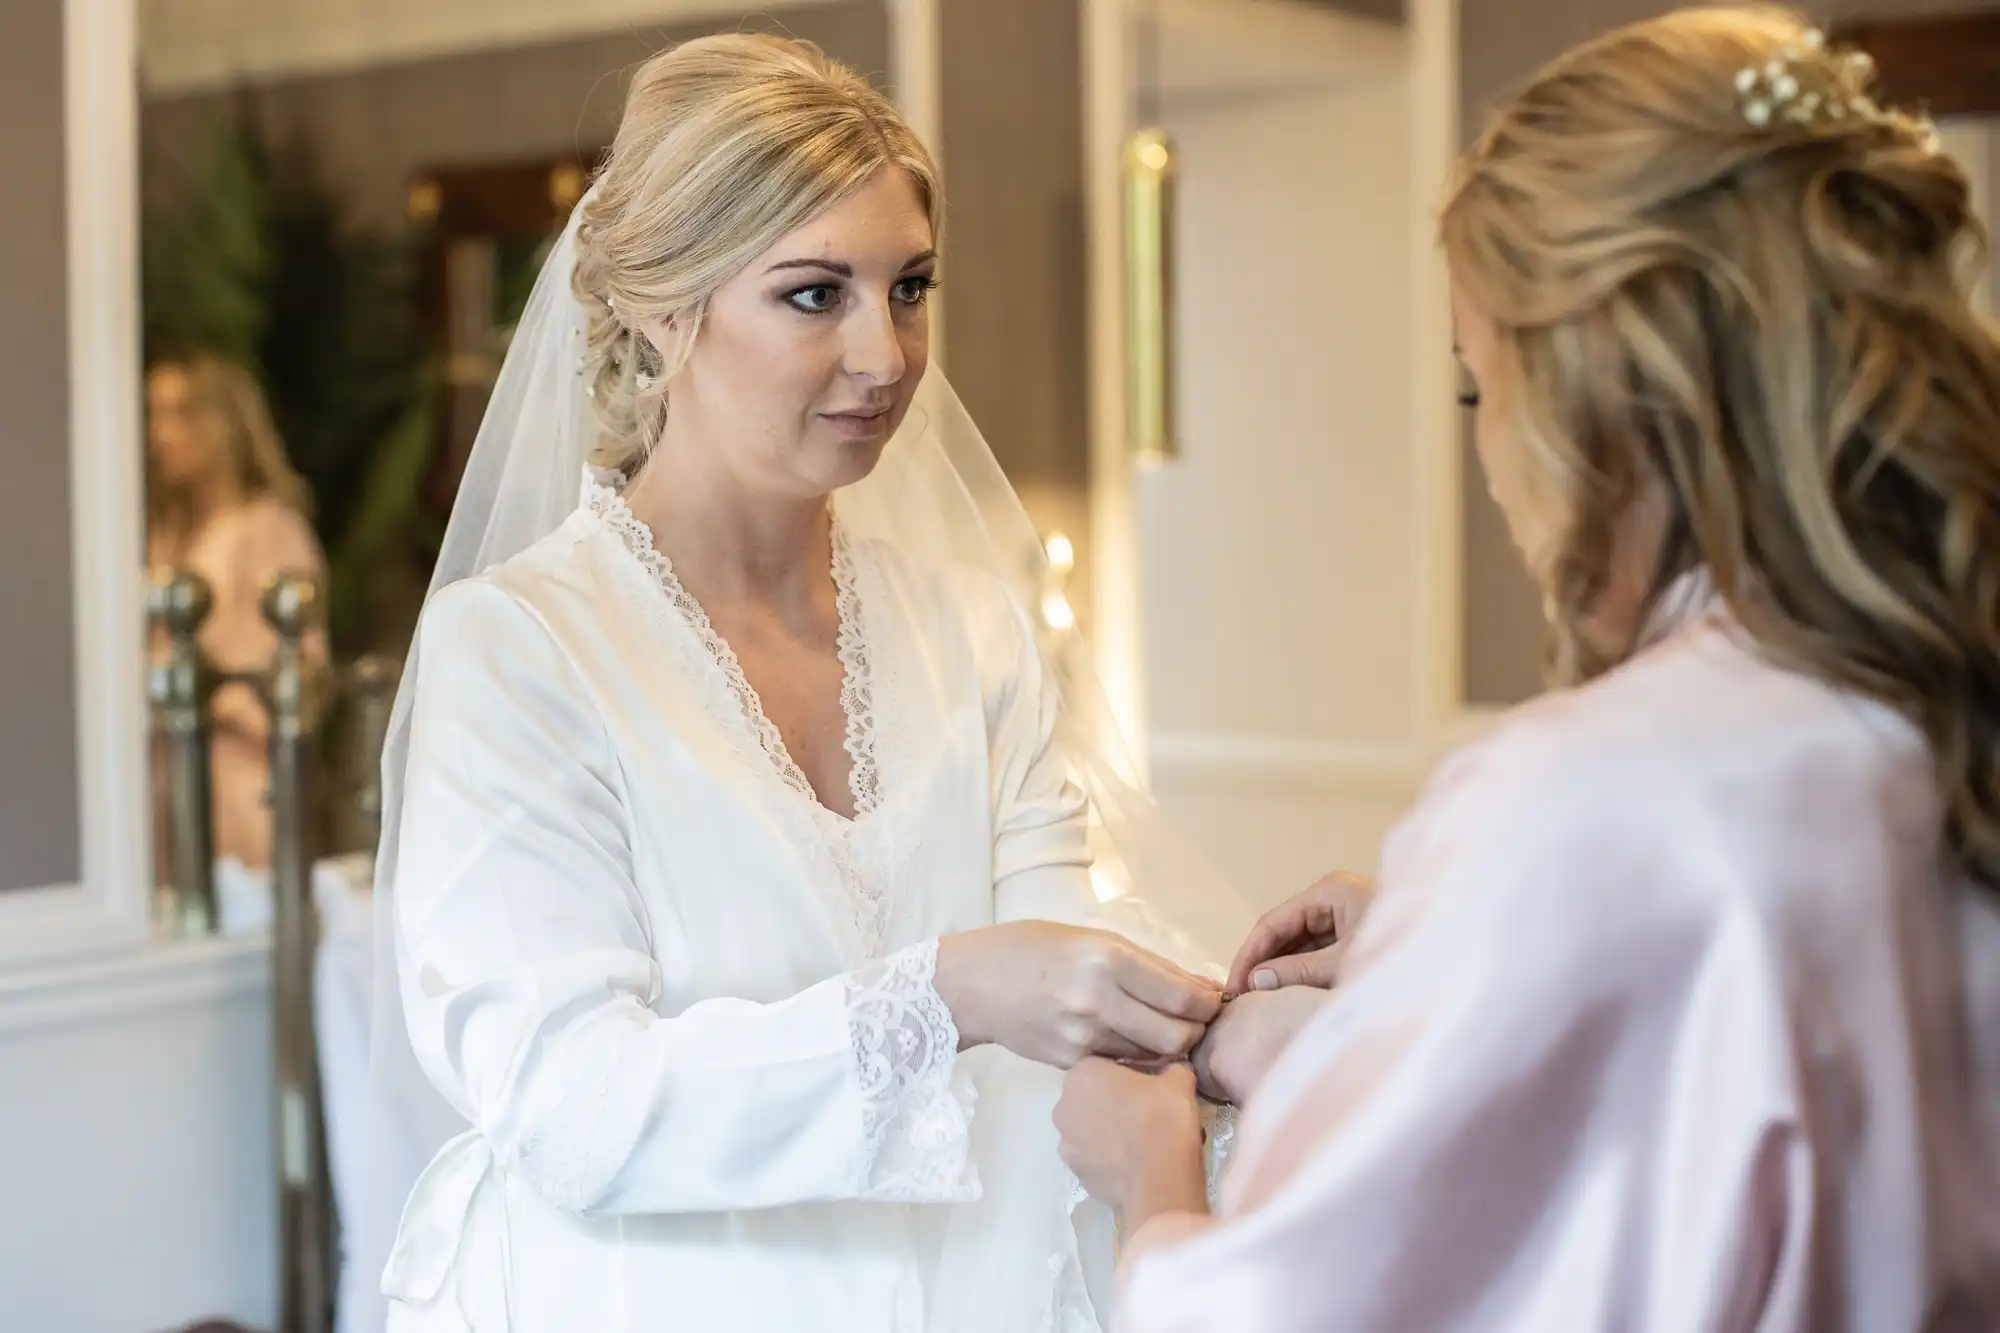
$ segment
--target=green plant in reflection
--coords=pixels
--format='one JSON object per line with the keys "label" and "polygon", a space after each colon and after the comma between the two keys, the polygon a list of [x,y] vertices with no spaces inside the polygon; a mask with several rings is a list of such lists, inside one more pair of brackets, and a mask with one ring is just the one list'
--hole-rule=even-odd
{"label": "green plant in reflection", "polygon": [[414,295],[413,236],[377,232],[348,222],[340,200],[317,180],[307,151],[273,152],[248,113],[217,125],[173,197],[149,200],[142,232],[145,334],[149,354],[203,349],[230,355],[258,373],[292,462],[314,494],[314,524],[329,560],[328,631],[336,654],[399,647],[435,552],[439,525],[423,509],[420,484],[432,454],[429,379]]}

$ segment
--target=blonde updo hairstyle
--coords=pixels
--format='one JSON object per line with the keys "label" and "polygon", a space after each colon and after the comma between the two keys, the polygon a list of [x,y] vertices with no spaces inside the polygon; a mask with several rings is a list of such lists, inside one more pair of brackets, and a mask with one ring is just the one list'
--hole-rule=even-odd
{"label": "blonde updo hairstyle", "polygon": [[[1527,485],[1557,534],[1541,574],[1550,618],[1552,675],[1561,683],[1587,679],[1630,655],[1633,643],[1603,645],[1594,613],[1612,578],[1614,536],[1643,492],[1667,501],[1669,533],[1645,603],[1649,612],[1676,575],[1701,565],[1751,637],[1776,662],[1891,705],[1921,727],[1933,750],[1949,845],[1979,882],[2000,889],[2000,343],[1969,302],[1970,281],[1985,244],[1961,169],[1939,152],[1929,124],[1869,101],[1870,64],[1830,49],[1789,11],[1696,9],[1620,29],[1557,60],[1497,112],[1465,159],[1441,225],[1446,258],[1463,296],[1499,326],[1495,406],[1506,412]],[[1777,111],[1759,93],[1775,79],[1794,100]]]}
{"label": "blonde updo hairstyle", "polygon": [[858,75],[807,43],[768,35],[728,34],[692,40],[653,56],[635,73],[619,129],[579,224],[573,290],[586,309],[584,370],[599,431],[594,463],[633,473],[650,452],[666,419],[668,384],[680,365],[666,366],[639,327],[672,318],[679,326],[682,361],[695,344],[709,299],[722,284],[783,237],[855,191],[886,165],[910,174],[939,233],[943,198],[929,152],[886,98]]}

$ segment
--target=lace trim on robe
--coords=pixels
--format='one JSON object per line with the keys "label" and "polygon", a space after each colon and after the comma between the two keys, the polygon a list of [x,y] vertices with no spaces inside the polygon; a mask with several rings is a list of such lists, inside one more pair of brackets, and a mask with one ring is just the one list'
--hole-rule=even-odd
{"label": "lace trim on robe", "polygon": [[[588,481],[583,492],[586,505],[604,521],[654,577],[720,674],[735,708],[716,713],[722,724],[745,726],[781,781],[800,799],[841,884],[841,899],[835,906],[862,959],[879,955],[889,908],[881,888],[859,870],[851,841],[854,824],[826,807],[793,757],[729,644],[715,629],[704,608],[679,579],[668,557],[657,549],[650,529],[631,513],[613,479]],[[858,821],[876,812],[882,801],[880,767],[876,757],[877,726],[871,661],[867,646],[855,555],[842,526],[833,524],[833,575],[839,624],[838,653],[844,671],[840,702],[845,720],[844,746],[850,758],[849,785]]]}
{"label": "lace trim on robe", "polygon": [[849,978],[847,1010],[863,1107],[865,1177],[858,1194],[877,1201],[960,1202],[979,1198],[980,1188],[969,1154],[969,1129],[977,1093],[969,1081],[957,1074],[958,1030],[948,1008],[934,989],[937,942],[928,940],[859,969]]}
{"label": "lace trim on robe", "polygon": [[873,812],[881,806],[881,785],[877,759],[878,746],[873,684],[875,673],[864,628],[863,613],[854,556],[844,528],[836,522],[833,528],[833,580],[835,585],[838,622],[837,653],[844,672],[840,701],[846,723],[844,747],[851,761],[849,784],[858,818]]}
{"label": "lace trim on robe", "polygon": [[594,1203],[608,1183],[595,1157],[604,1137],[602,1129],[618,1059],[628,1046],[616,1039],[619,1027],[637,1020],[636,1014],[610,1013],[594,1017],[567,1053],[568,1076],[561,1081],[564,1090],[559,1113],[542,1118],[543,1123],[561,1132],[532,1135],[520,1144],[518,1168],[535,1172],[544,1182],[549,1202],[563,1211],[582,1214]]}
{"label": "lace trim on robe", "polygon": [[850,840],[860,819],[877,811],[882,799],[872,662],[867,642],[855,552],[838,522],[833,527],[833,573],[839,622],[838,651],[843,670],[842,700],[856,821],[847,821],[825,807],[793,758],[734,653],[654,543],[651,531],[630,512],[612,478],[587,481],[583,499],[655,578],[720,672],[736,710],[718,720],[747,728],[781,780],[809,810],[822,846],[839,873],[847,919],[869,962],[850,975],[847,987],[847,1015],[864,1118],[860,1197],[884,1201],[947,1202],[977,1199],[980,1187],[970,1157],[969,1129],[977,1090],[957,1071],[958,1030],[934,984],[937,944],[932,940],[877,959],[886,920],[885,896],[859,870]]}

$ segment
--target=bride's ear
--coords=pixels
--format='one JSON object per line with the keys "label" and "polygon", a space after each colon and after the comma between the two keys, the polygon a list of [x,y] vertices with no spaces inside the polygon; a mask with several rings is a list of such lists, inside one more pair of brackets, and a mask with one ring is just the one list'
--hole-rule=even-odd
{"label": "bride's ear", "polygon": [[695,322],[681,315],[674,315],[640,325],[639,332],[650,345],[657,359],[656,364],[662,368],[679,366],[686,356]]}

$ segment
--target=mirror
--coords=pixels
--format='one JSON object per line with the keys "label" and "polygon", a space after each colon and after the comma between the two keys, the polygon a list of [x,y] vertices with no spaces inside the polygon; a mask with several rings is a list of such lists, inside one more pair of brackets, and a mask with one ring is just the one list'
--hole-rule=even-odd
{"label": "mirror", "polygon": [[[781,24],[740,5],[697,0],[591,6],[587,17],[547,12],[529,26],[469,0],[418,0],[389,16],[299,0],[267,4],[141,0],[141,138],[146,346],[149,363],[148,563],[192,570],[210,584],[214,604],[201,633],[202,647],[225,670],[255,669],[274,648],[253,607],[260,585],[281,567],[309,569],[325,584],[319,651],[333,686],[380,678],[406,648],[491,385],[550,238],[584,190],[590,166],[612,139],[631,69],[660,47],[709,31],[780,27],[867,71],[890,68],[889,19],[882,0],[789,4]],[[257,873],[270,862],[261,797],[262,733],[234,687],[214,696],[216,862]],[[326,713],[330,777],[320,833],[330,851],[367,849],[374,709],[333,707]]]}
{"label": "mirror", "polygon": [[[303,647],[320,668],[307,783],[290,782],[296,751],[271,745],[263,706],[240,684],[214,692],[201,764],[188,763],[187,736],[162,737],[154,804],[179,810],[179,857],[163,846],[155,865],[189,880],[212,868],[213,926],[230,935],[275,927],[277,1091],[287,1167],[281,1193],[282,1327],[318,1331],[337,1303],[346,1329],[369,1328],[376,1278],[354,1274],[335,1302],[329,1197],[359,1199],[372,980],[370,896],[379,805],[376,781],[387,708],[488,396],[545,254],[615,130],[630,72],[655,50],[709,31],[780,27],[864,71],[891,68],[885,0],[793,1],[778,24],[741,5],[702,0],[630,0],[533,12],[471,0],[408,0],[394,10],[313,0],[139,0],[149,562],[204,579],[210,607],[193,644],[182,633],[179,657],[229,671],[262,671],[278,648],[256,605],[262,583],[285,570],[306,569],[320,581],[322,614]],[[169,656],[163,624],[152,652]]]}

